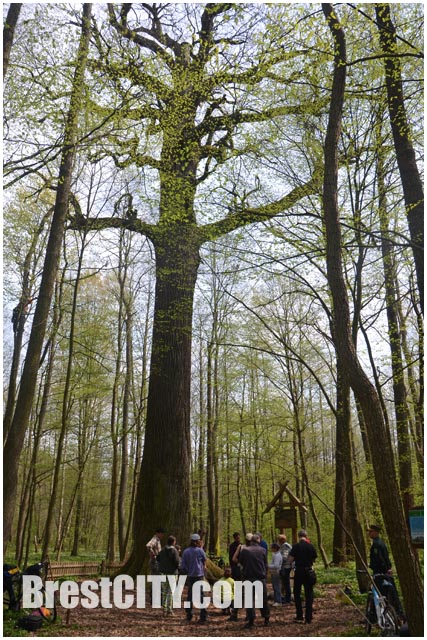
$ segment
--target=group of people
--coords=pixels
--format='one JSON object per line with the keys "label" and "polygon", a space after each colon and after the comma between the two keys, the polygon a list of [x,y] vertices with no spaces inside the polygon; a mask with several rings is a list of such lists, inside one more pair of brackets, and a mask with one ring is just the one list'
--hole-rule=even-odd
{"label": "group of people", "polygon": [[[234,606],[234,581],[254,582],[259,581],[262,585],[262,600],[259,606],[265,625],[269,625],[270,615],[267,593],[267,575],[269,570],[273,589],[273,607],[292,604],[291,574],[293,570],[293,594],[296,613],[295,622],[308,624],[312,623],[314,592],[313,567],[317,554],[304,529],[298,531],[298,542],[292,545],[288,543],[286,535],[281,533],[270,547],[272,553],[271,562],[268,562],[268,545],[260,532],[247,533],[243,543],[239,532],[233,533],[233,541],[229,547],[229,566],[225,567],[223,576],[220,580],[226,582],[231,593],[230,620],[237,621],[239,609]],[[162,548],[165,529],[159,528],[146,546],[150,555],[150,565],[152,573],[168,575],[185,575],[188,589],[186,611],[187,620],[191,621],[193,617],[194,585],[205,578],[207,557],[203,547],[202,537],[197,533],[191,535],[189,546],[183,552],[181,557],[175,536],[169,536]],[[370,524],[368,531],[372,544],[370,551],[370,566],[374,574],[391,574],[391,564],[387,548],[380,536],[380,526]],[[173,615],[172,593],[170,583],[167,581],[162,583],[162,607],[165,615]],[[246,608],[246,628],[253,627],[255,620],[255,606]],[[207,608],[200,608],[199,622],[204,623],[207,619]],[[302,603],[302,590],[303,586],[305,599],[305,616]]]}
{"label": "group of people", "polygon": [[[254,583],[259,582],[262,586],[262,601],[258,603],[265,626],[270,624],[270,611],[267,595],[267,575],[270,570],[274,594],[274,606],[291,603],[290,573],[294,568],[294,598],[296,610],[296,622],[310,623],[312,619],[313,586],[307,576],[317,556],[316,550],[310,542],[304,529],[298,532],[298,542],[292,546],[287,542],[286,535],[281,534],[271,546],[272,560],[268,563],[268,546],[260,532],[246,534],[245,543],[241,543],[239,532],[233,534],[233,542],[229,548],[229,566],[225,567],[223,577],[219,580],[227,582],[231,593],[230,620],[237,621],[239,609],[234,606],[234,581],[241,580]],[[146,546],[150,555],[150,565],[152,573],[168,575],[186,574],[186,583],[188,590],[186,612],[187,621],[191,621],[193,617],[194,585],[204,579],[207,557],[203,547],[203,541],[198,533],[191,534],[190,543],[180,557],[174,536],[169,536],[164,547],[161,543],[166,531],[159,528]],[[165,615],[173,615],[171,584],[167,581],[162,583],[162,607]],[[245,628],[253,627],[255,620],[255,605],[246,608]],[[207,608],[200,608],[199,623],[205,623],[207,619]],[[303,613],[301,593],[303,585],[305,594],[305,619]]]}
{"label": "group of people", "polygon": [[[292,546],[287,541],[286,534],[280,534],[275,542],[270,545],[272,556],[270,564],[267,558],[268,544],[263,540],[260,532],[246,534],[245,545],[241,543],[239,532],[233,534],[234,539],[229,548],[229,558],[232,577],[237,580],[260,580],[264,586],[263,608],[261,610],[265,623],[268,624],[269,616],[266,585],[267,573],[269,569],[273,588],[273,607],[291,604],[292,594],[290,578],[294,569],[294,587],[293,591],[296,610],[295,622],[308,624],[312,622],[313,601],[314,595],[312,579],[310,573],[317,555],[316,550],[308,538],[305,530],[301,529],[298,533],[298,542]],[[248,628],[254,624],[255,612],[253,608],[249,613],[247,624]],[[301,593],[304,586],[305,602],[305,619],[303,613]]]}

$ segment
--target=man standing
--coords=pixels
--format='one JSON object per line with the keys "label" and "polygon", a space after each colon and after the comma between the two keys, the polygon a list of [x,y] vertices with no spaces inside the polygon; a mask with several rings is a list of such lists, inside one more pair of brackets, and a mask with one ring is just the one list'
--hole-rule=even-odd
{"label": "man standing", "polygon": [[164,535],[165,531],[163,528],[157,528],[154,535],[146,545],[148,551],[150,556],[150,560],[149,561],[152,574],[158,574],[158,564],[157,557],[160,553],[162,547],[161,545],[161,541]]}
{"label": "man standing", "polygon": [[[370,563],[369,565],[373,572],[374,576],[374,581],[381,593],[387,597],[388,602],[392,605],[399,617],[404,618],[404,614],[392,573],[392,567],[387,547],[384,542],[380,537],[380,525],[373,524],[368,527],[368,533],[372,543],[370,550]],[[383,579],[384,574],[387,575],[387,580]],[[376,578],[376,574],[380,574]]]}
{"label": "man standing", "polygon": [[[170,576],[177,575],[180,562],[179,554],[175,546],[176,542],[176,538],[173,536],[169,536],[165,545],[158,556],[158,570],[161,575]],[[161,599],[163,611],[163,614],[169,616],[173,615],[173,595],[170,583],[167,578],[166,581],[161,583]]]}
{"label": "man standing", "polygon": [[258,536],[259,536],[260,542],[260,546],[265,549],[267,556],[268,559],[268,546],[267,542],[263,539],[262,534],[261,532],[256,532],[255,535]]}
{"label": "man standing", "polygon": [[290,576],[292,567],[289,561],[289,556],[292,546],[287,542],[287,538],[285,534],[280,534],[277,540],[280,546],[280,552],[282,556],[282,562],[280,574],[281,578],[282,586],[282,591],[284,591],[284,604],[291,604],[291,593]]}
{"label": "man standing", "polygon": [[372,543],[370,551],[370,567],[374,574],[391,574],[391,563],[386,545],[380,537],[380,526],[373,524],[368,526],[368,533]]}
{"label": "man standing", "polygon": [[240,545],[240,533],[236,531],[233,535],[233,542],[229,546],[228,553],[229,551],[229,564],[231,568],[231,575],[234,580],[241,580],[241,571],[238,562],[236,561],[233,562],[233,557],[237,549]]}
{"label": "man standing", "polygon": [[[185,549],[183,553],[181,562],[180,573],[187,576],[186,583],[188,588],[187,599],[189,603],[186,616],[189,622],[192,618],[193,594],[193,587],[195,583],[204,579],[205,571],[205,566],[207,557],[204,551],[201,547],[201,539],[199,534],[193,533],[190,539],[190,546]],[[205,623],[207,619],[207,612],[206,608],[200,608],[200,623]],[[203,593],[200,587],[199,601],[202,603]]]}
{"label": "man standing", "polygon": [[294,588],[294,597],[296,609],[296,616],[295,621],[299,623],[304,623],[301,596],[301,592],[302,586],[304,586],[305,600],[305,623],[308,624],[312,622],[312,612],[314,595],[313,590],[313,585],[311,582],[308,571],[312,566],[317,556],[316,550],[311,543],[307,541],[307,535],[306,531],[302,529],[298,533],[299,542],[294,545],[289,553],[289,563],[295,563]]}
{"label": "man standing", "polygon": [[[242,564],[244,579],[251,582],[260,581],[263,586],[263,593],[261,607],[261,613],[264,618],[264,624],[269,625],[270,612],[267,600],[267,591],[266,582],[268,565],[266,552],[264,548],[260,546],[260,535],[254,534],[249,546],[242,547],[238,561]],[[255,614],[255,606],[247,609],[247,622],[244,628],[250,628],[254,626]]]}

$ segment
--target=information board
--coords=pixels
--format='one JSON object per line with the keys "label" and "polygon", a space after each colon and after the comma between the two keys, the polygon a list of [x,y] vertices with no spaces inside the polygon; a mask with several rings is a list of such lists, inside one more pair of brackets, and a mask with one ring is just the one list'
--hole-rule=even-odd
{"label": "information board", "polygon": [[412,544],[417,547],[424,547],[424,507],[415,507],[409,510],[409,524],[411,539]]}

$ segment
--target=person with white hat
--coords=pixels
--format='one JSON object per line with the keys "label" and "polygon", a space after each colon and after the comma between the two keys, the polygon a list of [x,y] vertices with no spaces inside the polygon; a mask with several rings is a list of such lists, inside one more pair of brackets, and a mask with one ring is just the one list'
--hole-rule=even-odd
{"label": "person with white hat", "polygon": [[[200,535],[195,533],[190,536],[190,546],[185,549],[183,553],[181,562],[180,573],[187,576],[186,583],[188,590],[187,599],[190,605],[186,610],[187,621],[191,621],[193,616],[192,612],[193,598],[193,584],[204,579],[206,561],[207,557],[200,545]],[[200,623],[205,623],[207,619],[207,610],[204,608],[200,608]],[[201,592],[199,601],[202,601],[203,595]]]}

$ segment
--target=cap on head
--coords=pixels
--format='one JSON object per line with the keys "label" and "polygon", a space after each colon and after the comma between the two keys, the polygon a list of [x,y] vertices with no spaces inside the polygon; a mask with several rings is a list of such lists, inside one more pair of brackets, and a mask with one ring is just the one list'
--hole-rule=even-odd
{"label": "cap on head", "polygon": [[191,541],[199,541],[200,539],[200,535],[196,533],[193,533],[190,538]]}
{"label": "cap on head", "polygon": [[382,530],[381,529],[380,526],[375,524],[371,524],[370,526],[369,524],[367,531],[374,531],[378,533]]}
{"label": "cap on head", "polygon": [[307,533],[306,530],[302,529],[298,531],[298,538],[300,538],[307,537]]}

